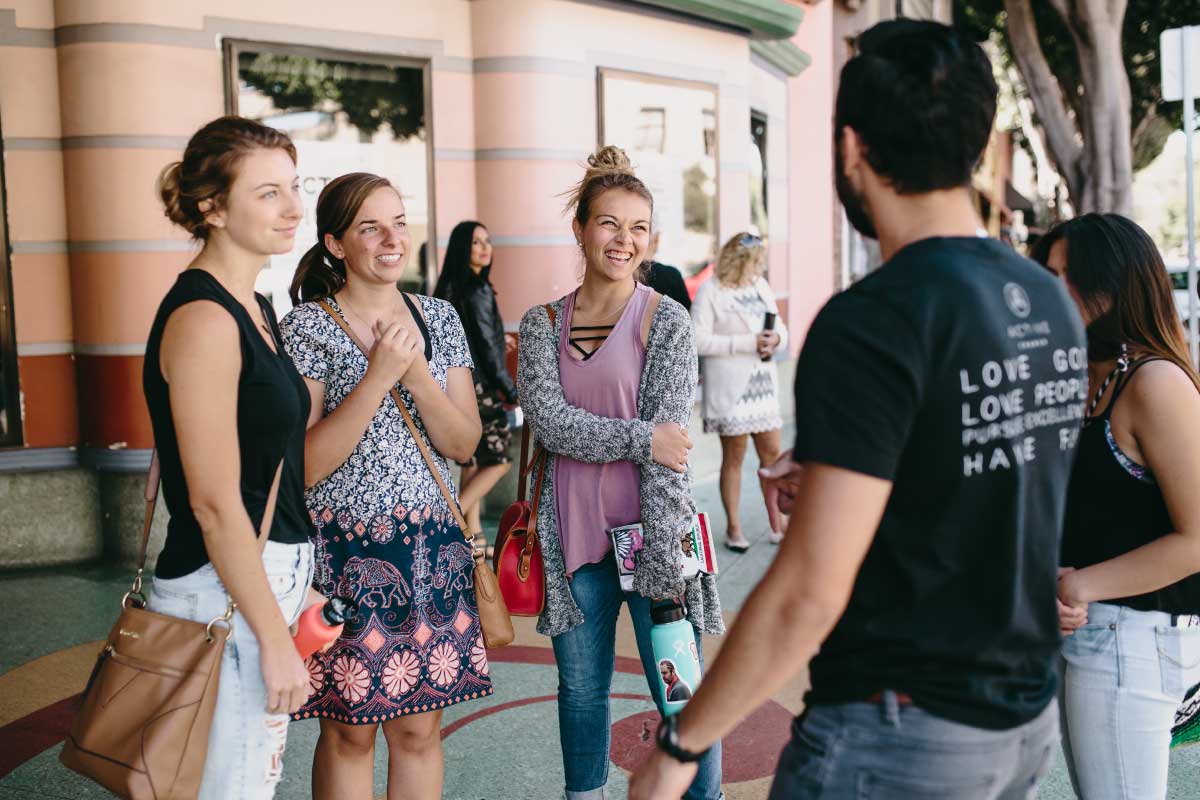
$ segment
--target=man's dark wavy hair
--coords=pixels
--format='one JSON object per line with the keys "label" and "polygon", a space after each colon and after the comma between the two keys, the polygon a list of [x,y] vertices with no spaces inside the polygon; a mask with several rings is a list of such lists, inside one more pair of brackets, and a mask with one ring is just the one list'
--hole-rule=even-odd
{"label": "man's dark wavy hair", "polygon": [[989,139],[996,108],[997,88],[990,63],[982,48],[965,33],[936,22],[902,19],[878,23],[858,38],[858,52],[842,69],[835,110],[835,147],[846,126],[857,132],[866,148],[865,157],[872,168],[900,194],[913,194],[967,185]]}

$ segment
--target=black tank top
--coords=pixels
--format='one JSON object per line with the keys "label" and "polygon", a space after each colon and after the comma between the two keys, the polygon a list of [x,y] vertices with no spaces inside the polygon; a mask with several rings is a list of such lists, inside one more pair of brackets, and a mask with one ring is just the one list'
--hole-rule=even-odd
{"label": "black tank top", "polygon": [[[1147,358],[1134,363],[1119,379],[1103,414],[1088,418],[1083,426],[1068,490],[1061,563],[1066,566],[1084,568],[1120,556],[1170,533],[1174,528],[1161,489],[1148,468],[1135,462],[1119,449],[1112,435],[1111,416],[1118,400],[1138,368],[1158,358]],[[1136,596],[1104,601],[1142,611],[1161,611],[1173,614],[1200,614],[1200,575],[1193,575],[1160,590]]]}
{"label": "black tank top", "polygon": [[200,269],[186,269],[160,304],[147,344],[143,372],[143,385],[162,470],[162,490],[170,518],[165,544],[157,562],[156,574],[164,579],[187,575],[209,562],[201,531],[191,508],[170,406],[167,382],[162,377],[159,358],[163,331],[171,314],[186,303],[202,300],[214,302],[229,311],[238,324],[242,361],[237,400],[237,430],[241,464],[240,484],[242,499],[256,531],[260,527],[269,492],[281,459],[283,466],[276,509],[268,539],[285,544],[303,543],[315,534],[304,504],[303,490],[304,439],[311,403],[307,388],[284,349],[273,309],[263,296],[255,294],[271,329],[277,352],[271,351],[248,312],[210,273]]}

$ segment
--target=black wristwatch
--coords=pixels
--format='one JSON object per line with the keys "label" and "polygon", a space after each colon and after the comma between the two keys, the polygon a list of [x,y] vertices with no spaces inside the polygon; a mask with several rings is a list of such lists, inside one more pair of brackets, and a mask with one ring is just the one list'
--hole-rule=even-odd
{"label": "black wristwatch", "polygon": [[694,763],[699,761],[706,755],[707,750],[700,752],[694,752],[683,749],[678,743],[678,715],[671,715],[663,718],[657,730],[656,737],[657,746],[670,757],[682,763]]}

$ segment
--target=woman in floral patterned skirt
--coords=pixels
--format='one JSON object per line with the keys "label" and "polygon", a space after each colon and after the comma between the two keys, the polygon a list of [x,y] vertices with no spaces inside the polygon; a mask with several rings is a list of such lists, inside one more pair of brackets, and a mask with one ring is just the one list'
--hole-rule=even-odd
{"label": "woman in floral patterned skirt", "polygon": [[[366,799],[373,797],[373,755],[377,729],[381,724],[389,749],[388,798],[440,798],[444,773],[439,732],[442,708],[492,693],[474,593],[472,549],[454,519],[389,393],[396,386],[448,485],[451,481],[445,458],[465,460],[473,453],[481,433],[466,336],[450,303],[395,291],[412,247],[400,194],[386,179],[358,172],[335,179],[323,189],[316,208],[319,240],[301,261],[291,292],[297,305],[281,323],[286,346],[312,394],[313,408],[306,440],[305,475],[307,507],[318,529],[314,584],[327,594],[353,597],[360,613],[329,650],[308,660],[312,693],[297,718],[320,717],[322,726],[313,768],[313,798]],[[316,301],[325,300],[370,352],[365,354]]]}

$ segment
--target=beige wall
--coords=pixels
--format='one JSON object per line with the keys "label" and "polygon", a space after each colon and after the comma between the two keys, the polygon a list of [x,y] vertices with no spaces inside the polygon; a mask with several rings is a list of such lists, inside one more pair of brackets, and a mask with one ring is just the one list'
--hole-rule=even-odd
{"label": "beige wall", "polygon": [[580,163],[597,144],[597,70],[612,68],[714,84],[719,96],[719,239],[749,224],[747,132],[751,107],[766,112],[769,122],[770,278],[787,301],[792,328],[801,329],[830,288],[828,129],[832,3],[805,6],[807,17],[796,41],[813,56],[814,66],[792,80],[751,58],[746,35],[620,4],[553,0],[344,0],[332,15],[328,4],[293,0],[199,0],[159,3],[133,0],[0,0],[0,121],[3,131],[16,327],[26,409],[26,445],[141,449],[150,445],[139,380],[145,338],[157,303],[192,253],[187,237],[164,220],[152,185],[160,169],[178,156],[193,130],[225,110],[222,41],[233,38],[429,60],[432,86],[433,211],[443,243],[456,221],[476,217],[491,226],[496,249],[495,281],[507,323],[514,327],[524,309],[568,292],[578,280],[578,259],[559,195],[581,175]]}

